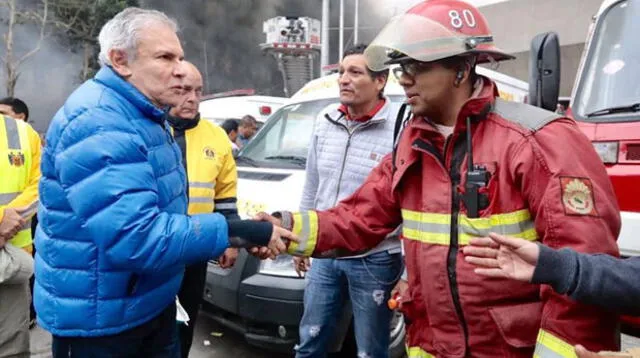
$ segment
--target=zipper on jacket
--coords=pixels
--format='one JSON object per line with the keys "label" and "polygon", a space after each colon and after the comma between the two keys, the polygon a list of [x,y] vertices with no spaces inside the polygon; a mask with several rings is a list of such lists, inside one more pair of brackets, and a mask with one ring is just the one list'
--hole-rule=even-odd
{"label": "zipper on jacket", "polygon": [[349,131],[348,139],[346,145],[346,146],[342,160],[342,164],[340,172],[338,179],[336,194],[335,200],[334,201],[334,205],[336,205],[338,201],[340,191],[341,187],[341,182],[346,164],[347,155],[349,149],[352,136],[352,133]]}
{"label": "zipper on jacket", "polygon": [[[450,284],[450,291],[456,312],[461,325],[463,329],[465,349],[466,350],[468,346],[468,329],[460,301],[457,283],[457,275],[456,268],[458,249],[458,219],[460,198],[457,192],[457,187],[460,182],[460,166],[464,158],[466,146],[466,137],[460,137],[455,141],[453,151],[453,156],[450,169],[446,170],[446,162],[444,158],[435,147],[419,139],[415,140],[412,144],[413,148],[420,150],[433,156],[441,165],[450,177],[452,193],[451,223],[450,230],[450,245],[447,257],[447,272]],[[451,142],[452,137],[445,139],[444,153],[446,157],[448,147]]]}
{"label": "zipper on jacket", "polygon": [[[447,266],[448,276],[450,283],[450,289],[455,309],[463,329],[464,337],[465,351],[467,350],[468,344],[468,329],[460,301],[458,285],[457,284],[457,275],[456,266],[459,247],[458,226],[458,218],[460,207],[460,198],[457,189],[461,179],[460,167],[466,152],[466,137],[462,136],[457,138],[453,145],[453,152],[449,174],[451,179],[452,199],[450,235],[450,245],[447,260]],[[445,156],[447,147],[448,141],[445,145]]]}
{"label": "zipper on jacket", "polygon": [[334,205],[338,204],[338,200],[341,187],[341,183],[344,171],[346,165],[346,161],[350,145],[351,140],[353,135],[357,130],[368,127],[372,123],[369,121],[362,124],[359,124],[350,129],[349,127],[344,124],[337,121],[333,120],[327,115],[327,119],[335,125],[341,126],[346,130],[348,134],[348,138],[345,150],[343,155],[341,168],[338,179],[336,194],[334,201]]}

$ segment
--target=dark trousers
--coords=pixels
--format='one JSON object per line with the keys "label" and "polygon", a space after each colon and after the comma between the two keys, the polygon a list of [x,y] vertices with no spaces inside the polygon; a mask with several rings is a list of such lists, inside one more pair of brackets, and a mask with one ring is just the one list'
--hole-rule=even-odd
{"label": "dark trousers", "polygon": [[176,310],[175,304],[172,303],[169,307],[152,320],[141,325],[115,335],[96,337],[65,337],[53,336],[52,347],[53,358],[136,358],[140,357],[151,358],[180,358],[180,347],[177,335]]}
{"label": "dark trousers", "polygon": [[[32,239],[36,239],[35,238],[36,229],[38,224],[38,219],[37,214],[32,217],[31,228],[32,235]],[[30,303],[30,320],[35,320],[36,318],[36,313],[33,302],[33,299],[32,299]],[[33,290],[35,278],[34,274],[30,279],[30,289],[31,297],[33,298]],[[35,242],[32,246],[32,255],[35,260],[36,251]]]}
{"label": "dark trousers", "polygon": [[188,325],[179,324],[179,334],[182,357],[187,358],[192,344],[196,320],[203,296],[207,269],[207,262],[203,262],[187,266],[178,296],[181,304],[189,316],[189,320]]}

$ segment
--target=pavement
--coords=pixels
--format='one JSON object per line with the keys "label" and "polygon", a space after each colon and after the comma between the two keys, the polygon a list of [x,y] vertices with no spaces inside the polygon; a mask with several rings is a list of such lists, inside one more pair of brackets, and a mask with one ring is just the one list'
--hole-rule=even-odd
{"label": "pavement", "polygon": [[[280,355],[255,348],[247,344],[242,336],[221,326],[205,315],[200,314],[198,320],[192,349],[189,358],[226,358],[230,357],[239,358],[282,358],[291,357],[294,355]],[[31,358],[51,358],[51,336],[41,328],[37,326],[31,332]],[[623,335],[622,340],[623,349],[635,347],[640,347],[640,338]]]}
{"label": "pavement", "polygon": [[[289,355],[280,355],[255,348],[247,344],[242,336],[221,326],[205,315],[201,314],[198,319],[192,348],[189,357],[192,358],[227,358],[231,357],[236,358],[280,358],[293,357],[293,354]],[[51,335],[37,325],[31,332],[31,358],[51,358]]]}

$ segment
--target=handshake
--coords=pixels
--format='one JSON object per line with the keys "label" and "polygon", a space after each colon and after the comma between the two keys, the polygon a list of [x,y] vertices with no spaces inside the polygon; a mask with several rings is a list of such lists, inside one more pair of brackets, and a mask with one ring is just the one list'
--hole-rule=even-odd
{"label": "handshake", "polygon": [[288,246],[291,241],[299,243],[299,238],[294,234],[292,232],[281,227],[282,223],[280,219],[264,212],[259,212],[252,220],[270,222],[273,226],[273,228],[270,240],[267,246],[259,247],[255,246],[248,249],[248,252],[252,255],[261,259],[269,258],[274,259],[279,255],[287,252]]}

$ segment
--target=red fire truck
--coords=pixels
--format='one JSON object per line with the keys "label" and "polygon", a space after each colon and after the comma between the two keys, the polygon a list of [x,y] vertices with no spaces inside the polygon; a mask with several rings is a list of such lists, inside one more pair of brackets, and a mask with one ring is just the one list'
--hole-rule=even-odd
{"label": "red fire truck", "polygon": [[[572,95],[568,114],[574,118],[591,141],[605,164],[614,187],[621,210],[622,228],[618,241],[622,257],[640,256],[640,82],[640,44],[637,39],[640,29],[640,0],[604,0],[590,27]],[[559,55],[556,50],[545,51],[545,41],[532,42],[532,69],[530,79],[530,99],[546,108],[555,108],[554,95],[557,99],[558,89],[554,74],[558,72]],[[626,318],[625,323],[634,322],[636,327],[640,327],[640,318],[630,319]]]}

